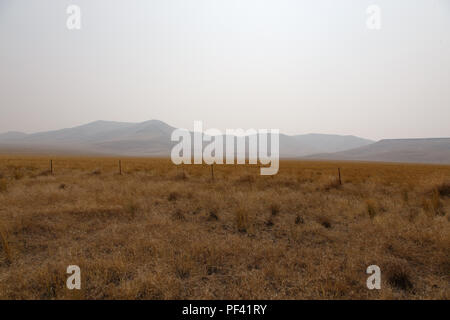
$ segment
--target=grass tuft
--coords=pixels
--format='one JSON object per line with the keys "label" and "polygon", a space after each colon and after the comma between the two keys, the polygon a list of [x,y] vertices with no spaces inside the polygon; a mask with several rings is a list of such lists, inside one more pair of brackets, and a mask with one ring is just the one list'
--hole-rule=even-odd
{"label": "grass tuft", "polygon": [[376,204],[374,200],[370,199],[368,200],[366,200],[366,204],[367,212],[370,218],[373,219],[377,214]]}
{"label": "grass tuft", "polygon": [[235,212],[235,219],[237,228],[239,232],[243,232],[244,233],[248,231],[250,226],[248,209],[243,206],[240,206]]}
{"label": "grass tuft", "polygon": [[3,250],[5,254],[7,263],[10,264],[12,260],[12,256],[11,251],[8,240],[6,232],[0,226],[0,240]]}
{"label": "grass tuft", "polygon": [[444,197],[450,197],[450,182],[445,182],[439,185],[438,185],[436,189],[440,196]]}
{"label": "grass tuft", "polygon": [[332,223],[331,219],[328,216],[322,215],[320,216],[319,216],[317,221],[321,224],[324,228],[329,229],[332,227]]}
{"label": "grass tuft", "polygon": [[211,221],[215,221],[219,220],[219,218],[216,210],[211,210],[209,213],[209,215],[208,220]]}
{"label": "grass tuft", "polygon": [[175,220],[184,221],[186,220],[185,216],[181,210],[179,209],[178,209],[174,212],[173,216]]}
{"label": "grass tuft", "polygon": [[271,203],[270,209],[272,216],[276,216],[280,211],[280,205],[277,203],[273,203],[272,205]]}
{"label": "grass tuft", "polygon": [[102,173],[100,169],[97,169],[93,171],[92,170],[91,175],[100,175]]}
{"label": "grass tuft", "polygon": [[246,183],[251,184],[255,182],[255,178],[254,176],[249,174],[246,174],[242,176],[236,181],[239,183],[244,184]]}
{"label": "grass tuft", "polygon": [[175,201],[179,199],[180,198],[180,194],[177,192],[170,192],[168,196],[168,201]]}
{"label": "grass tuft", "polygon": [[304,224],[304,220],[302,216],[298,215],[297,215],[295,219],[295,224]]}
{"label": "grass tuft", "polygon": [[0,180],[0,193],[4,193],[7,192],[8,188],[8,185],[6,179],[2,178]]}
{"label": "grass tuft", "polygon": [[188,180],[189,177],[187,173],[184,172],[186,171],[179,171],[181,172],[177,172],[177,174],[175,176],[175,180],[182,181]]}
{"label": "grass tuft", "polygon": [[400,290],[407,291],[411,290],[413,288],[413,284],[412,283],[411,278],[408,273],[403,270],[399,269],[401,270],[396,270],[391,273],[388,277],[388,283],[393,287]]}
{"label": "grass tuft", "polygon": [[333,179],[324,185],[324,187],[323,187],[325,191],[329,191],[333,189],[339,189],[343,186],[340,183],[338,178],[333,178]]}

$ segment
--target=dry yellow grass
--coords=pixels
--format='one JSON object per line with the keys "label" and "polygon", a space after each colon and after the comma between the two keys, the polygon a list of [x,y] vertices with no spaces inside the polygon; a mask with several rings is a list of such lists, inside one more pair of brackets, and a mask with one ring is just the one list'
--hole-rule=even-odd
{"label": "dry yellow grass", "polygon": [[[215,181],[211,182],[211,172],[207,166],[176,167],[166,159],[122,159],[123,175],[119,175],[117,159],[106,158],[54,158],[54,175],[50,175],[48,157],[0,156],[0,298],[5,299],[333,299],[357,298],[368,299],[450,299],[450,247],[450,166],[388,164],[282,161],[277,176],[260,176],[257,166],[215,166]],[[366,267],[373,264],[380,266],[382,273],[382,290],[367,290],[366,285]],[[70,291],[66,287],[66,267],[73,264],[81,267],[82,289]],[[342,174],[342,185],[336,182],[338,166]]]}

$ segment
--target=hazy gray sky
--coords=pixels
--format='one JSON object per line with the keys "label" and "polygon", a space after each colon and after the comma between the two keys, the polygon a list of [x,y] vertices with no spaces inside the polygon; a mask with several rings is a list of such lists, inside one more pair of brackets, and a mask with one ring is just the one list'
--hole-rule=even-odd
{"label": "hazy gray sky", "polygon": [[[450,136],[450,0],[444,0],[195,0],[71,0],[0,0],[0,132],[14,130],[33,132],[73,126],[100,119],[136,122],[157,118],[177,127],[192,129],[194,120],[203,120],[205,128],[277,128],[287,134],[320,133],[352,134],[372,139]],[[368,30],[366,8],[372,4],[379,5],[382,11],[382,27],[380,31]],[[81,30],[70,31],[66,28],[67,8],[71,3],[81,7]]]}

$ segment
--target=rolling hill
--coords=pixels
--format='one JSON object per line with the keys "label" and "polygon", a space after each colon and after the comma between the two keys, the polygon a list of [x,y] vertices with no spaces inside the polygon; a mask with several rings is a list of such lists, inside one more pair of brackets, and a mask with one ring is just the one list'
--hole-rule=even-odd
{"label": "rolling hill", "polygon": [[[0,153],[78,154],[97,155],[146,156],[169,156],[172,148],[176,142],[171,141],[171,134],[175,128],[159,120],[150,120],[145,122],[135,123],[104,121],[97,121],[71,128],[30,134],[14,131],[0,134]],[[280,134],[280,154],[281,158],[332,160],[344,160],[427,163],[450,163],[450,138],[408,139],[400,139],[382,140],[377,142],[349,135],[314,134],[290,135]]]}
{"label": "rolling hill", "polygon": [[[108,155],[149,156],[168,156],[175,142],[170,141],[171,134],[175,128],[159,120],[151,120],[139,123],[134,123],[103,121],[97,121],[75,127],[52,131],[29,134],[17,132],[8,132],[0,135],[0,152],[49,153],[74,153]],[[280,134],[280,155],[285,158],[297,158],[313,154],[336,152],[364,146],[373,143],[373,141],[353,136],[316,134],[296,135],[292,136]]]}
{"label": "rolling hill", "polygon": [[450,164],[450,138],[430,138],[426,139],[391,139],[381,140],[372,144],[349,150],[332,153],[326,153],[311,155],[306,158],[313,159],[341,160],[377,161],[388,162],[432,163]]}

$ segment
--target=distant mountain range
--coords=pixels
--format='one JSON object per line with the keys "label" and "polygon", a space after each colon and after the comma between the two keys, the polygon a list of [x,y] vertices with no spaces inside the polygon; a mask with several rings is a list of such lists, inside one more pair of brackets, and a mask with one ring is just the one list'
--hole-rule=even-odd
{"label": "distant mountain range", "polygon": [[379,161],[388,162],[434,163],[450,164],[450,138],[429,138],[427,139],[395,139],[383,140],[361,147],[338,152],[317,154],[308,156],[307,158],[314,159],[339,160]]}
{"label": "distant mountain range", "polygon": [[[98,121],[75,127],[52,131],[29,134],[18,132],[9,132],[0,134],[0,153],[24,153],[77,154],[139,156],[169,156],[172,148],[177,142],[172,142],[170,138],[172,133],[175,128],[159,120],[151,120],[139,123],[134,123],[103,121]],[[301,158],[339,160],[358,160],[373,161],[450,163],[450,138],[423,139],[383,140],[377,142],[359,137],[347,135],[310,134],[289,136],[284,134],[280,134],[280,157],[285,158]]]}

